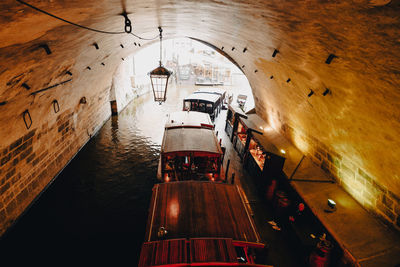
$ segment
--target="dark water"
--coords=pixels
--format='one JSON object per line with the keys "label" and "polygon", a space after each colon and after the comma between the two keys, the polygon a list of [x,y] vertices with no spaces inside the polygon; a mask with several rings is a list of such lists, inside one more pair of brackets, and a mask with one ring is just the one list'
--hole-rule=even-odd
{"label": "dark water", "polygon": [[[58,266],[64,264],[75,266],[95,266],[107,264],[111,266],[136,266],[145,232],[148,209],[153,186],[156,181],[156,173],[160,148],[159,144],[163,133],[164,112],[169,109],[168,105],[159,106],[152,102],[149,95],[133,102],[117,117],[112,117],[78,154],[51,185],[0,242],[0,266],[21,266],[28,262],[30,266]],[[151,110],[153,115],[144,116]],[[172,107],[180,106],[176,102]]]}

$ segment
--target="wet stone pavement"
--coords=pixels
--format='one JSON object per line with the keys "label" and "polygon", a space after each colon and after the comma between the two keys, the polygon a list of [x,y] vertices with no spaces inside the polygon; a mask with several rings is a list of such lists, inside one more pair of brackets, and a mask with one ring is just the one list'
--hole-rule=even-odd
{"label": "wet stone pavement", "polygon": [[[138,259],[145,232],[148,209],[153,186],[156,181],[157,166],[166,113],[181,110],[183,98],[197,88],[183,85],[179,88],[170,88],[168,101],[162,105],[153,102],[152,95],[148,94],[132,101],[124,111],[108,120],[101,129],[78,154],[31,207],[17,222],[0,241],[1,266],[22,266],[28,264],[32,266],[56,266],[68,264],[72,266],[95,266],[107,264],[111,266],[137,266]],[[268,263],[275,266],[300,266],[298,258],[286,236],[285,230],[275,232],[267,222],[273,218],[272,212],[259,195],[251,178],[242,168],[241,161],[224,131],[226,111],[222,111],[216,121],[216,129],[226,150],[224,169],[229,158],[231,161],[228,175],[230,183],[231,173],[235,171],[235,183],[242,186],[251,205],[259,232],[268,246]]]}

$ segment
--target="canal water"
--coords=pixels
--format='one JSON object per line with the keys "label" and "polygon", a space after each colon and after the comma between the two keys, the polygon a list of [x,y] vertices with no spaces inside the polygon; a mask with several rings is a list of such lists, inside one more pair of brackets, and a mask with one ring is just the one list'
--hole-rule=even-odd
{"label": "canal water", "polygon": [[111,117],[96,135],[85,146],[0,242],[0,263],[10,262],[10,266],[21,266],[27,263],[31,266],[40,266],[69,264],[73,266],[94,266],[108,264],[112,266],[137,266],[141,245],[144,239],[148,209],[152,192],[152,188],[155,182],[160,148],[167,112],[182,110],[182,99],[195,90],[193,86],[181,86],[181,88],[171,88],[167,102],[161,105],[153,101],[151,93],[134,100],[117,116]]}

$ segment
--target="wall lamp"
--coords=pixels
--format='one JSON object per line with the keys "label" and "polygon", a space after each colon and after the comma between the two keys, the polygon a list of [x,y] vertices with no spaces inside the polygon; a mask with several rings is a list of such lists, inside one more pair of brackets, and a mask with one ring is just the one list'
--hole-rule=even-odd
{"label": "wall lamp", "polygon": [[335,211],[337,210],[336,203],[334,200],[330,199],[328,199],[327,202],[327,206],[324,211],[326,212],[330,212],[330,213]]}

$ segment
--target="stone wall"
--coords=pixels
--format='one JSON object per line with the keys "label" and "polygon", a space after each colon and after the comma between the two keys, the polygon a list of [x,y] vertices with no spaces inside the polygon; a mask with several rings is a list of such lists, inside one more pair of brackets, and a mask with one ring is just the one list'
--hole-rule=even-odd
{"label": "stone wall", "polygon": [[[396,228],[400,230],[400,196],[397,195],[388,188],[378,182],[378,179],[367,173],[367,171],[355,163],[350,157],[352,155],[347,155],[339,154],[334,148],[323,143],[316,138],[307,134],[299,129],[295,129],[286,123],[284,117],[275,118],[273,124],[280,126],[276,129],[280,132],[303,152],[313,160],[313,162],[323,170],[362,205],[366,209],[379,217]],[[270,120],[273,118],[269,117],[264,119]]]}
{"label": "stone wall", "polygon": [[118,113],[125,108],[127,104],[131,102],[136,96],[135,90],[132,87],[131,77],[135,76],[134,75],[133,70],[133,56],[128,56],[130,57],[125,58],[116,70],[113,76],[111,91],[112,99],[109,100],[116,100]]}
{"label": "stone wall", "polygon": [[68,109],[60,113],[52,123],[44,122],[40,126],[30,130],[25,134],[7,145],[0,153],[0,196],[0,236],[18,218],[31,203],[49,184],[52,180],[101,126],[110,115],[110,108],[108,100],[109,91],[104,91],[102,95],[98,96],[97,101],[90,103],[88,99],[84,107],[76,111]]}

